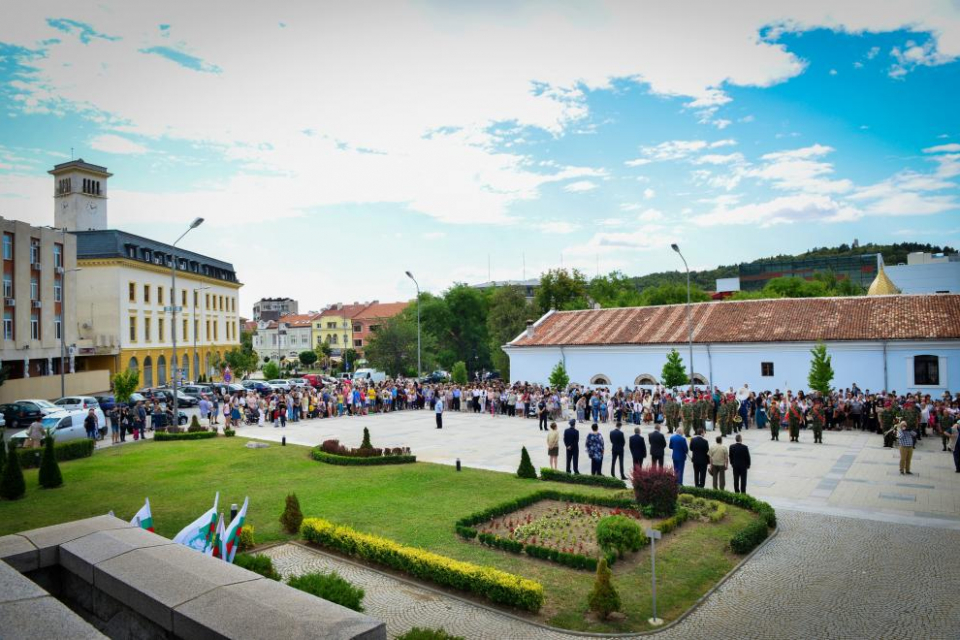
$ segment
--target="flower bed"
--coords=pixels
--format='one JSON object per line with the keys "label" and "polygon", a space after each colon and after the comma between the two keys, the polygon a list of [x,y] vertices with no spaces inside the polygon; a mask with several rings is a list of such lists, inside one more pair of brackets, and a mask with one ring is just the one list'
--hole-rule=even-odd
{"label": "flower bed", "polygon": [[311,453],[314,460],[331,464],[347,466],[367,466],[416,463],[416,456],[412,455],[382,455],[378,457],[358,457],[344,456],[328,453],[318,448],[314,448]]}
{"label": "flower bed", "polygon": [[682,494],[686,494],[718,501],[752,511],[760,516],[735,534],[730,541],[731,548],[735,553],[743,555],[750,552],[765,540],[769,534],[769,528],[776,528],[776,514],[772,506],[749,495],[717,490],[684,486],[680,489]]}
{"label": "flower bed", "polygon": [[543,588],[540,583],[492,568],[455,560],[417,548],[405,546],[391,540],[364,533],[317,518],[305,519],[301,527],[301,534],[306,540],[364,560],[375,562],[407,573],[417,578],[429,580],[441,585],[472,592],[484,596],[494,602],[534,612],[539,611],[544,602]]}
{"label": "flower bed", "polygon": [[369,442],[369,432],[364,428],[364,440],[360,448],[347,448],[334,439],[324,441],[320,446],[313,448],[312,455],[313,459],[323,462],[347,466],[359,466],[403,464],[416,462],[416,457],[411,454],[409,447],[383,448],[372,447]]}
{"label": "flower bed", "polygon": [[625,486],[625,482],[616,478],[605,476],[596,476],[585,474],[572,474],[559,471],[548,468],[541,468],[541,480],[567,483],[585,485],[606,487],[614,489],[623,489]]}
{"label": "flower bed", "polygon": [[218,435],[216,431],[208,431],[181,432],[173,432],[155,431],[153,440],[157,441],[197,440],[214,438]]}

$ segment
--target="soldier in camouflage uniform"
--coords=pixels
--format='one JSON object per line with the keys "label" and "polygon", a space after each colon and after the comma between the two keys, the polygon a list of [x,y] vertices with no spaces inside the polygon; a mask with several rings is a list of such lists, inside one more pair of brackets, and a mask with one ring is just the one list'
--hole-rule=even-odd
{"label": "soldier in camouflage uniform", "polygon": [[822,443],[822,435],[825,422],[825,415],[824,415],[821,401],[817,399],[814,404],[808,415],[808,420],[813,431],[815,443]]}
{"label": "soldier in camouflage uniform", "polygon": [[705,423],[710,410],[710,404],[702,397],[694,402],[694,424],[695,430],[691,433],[687,432],[689,436],[699,432],[700,429],[705,429]]}
{"label": "soldier in camouflage uniform", "polygon": [[680,412],[682,419],[682,423],[685,429],[689,431],[693,429],[695,408],[692,402],[683,402],[680,406]]}
{"label": "soldier in camouflage uniform", "polygon": [[779,401],[776,399],[772,399],[769,404],[768,417],[772,441],[778,441],[779,439],[780,423],[782,418],[779,405]]}
{"label": "soldier in camouflage uniform", "polygon": [[799,437],[800,427],[803,419],[801,410],[797,404],[796,399],[793,399],[787,409],[787,417],[791,442],[799,442]]}
{"label": "soldier in camouflage uniform", "polygon": [[922,437],[920,426],[920,421],[921,415],[920,411],[913,400],[908,400],[905,405],[902,411],[902,420],[906,422],[908,431],[913,431],[917,434],[916,438],[918,442]]}
{"label": "soldier in camouflage uniform", "polygon": [[663,408],[664,416],[668,429],[668,433],[673,433],[677,428],[680,418],[681,408],[679,402],[674,398],[672,398],[665,403]]}
{"label": "soldier in camouflage uniform", "polygon": [[896,437],[896,423],[898,417],[896,407],[889,399],[879,414],[879,418],[882,432],[884,436],[884,448],[893,448]]}

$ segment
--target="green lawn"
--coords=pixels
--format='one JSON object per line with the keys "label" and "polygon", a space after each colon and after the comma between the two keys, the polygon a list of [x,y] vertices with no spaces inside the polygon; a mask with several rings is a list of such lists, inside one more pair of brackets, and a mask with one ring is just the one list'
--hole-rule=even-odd
{"label": "green lawn", "polygon": [[[422,463],[392,466],[342,467],[311,461],[307,448],[294,446],[247,449],[243,438],[189,442],[141,443],[97,451],[92,458],[61,463],[65,486],[54,490],[40,490],[36,470],[25,471],[28,494],[17,502],[0,501],[0,535],[115,511],[120,518],[130,518],[149,496],[157,533],[169,537],[210,507],[216,490],[221,492],[221,509],[250,497],[249,522],[255,527],[257,543],[290,538],[280,530],[279,519],[287,492],[297,492],[305,517],[317,516],[455,558],[496,567],[542,582],[547,602],[537,618],[552,625],[593,632],[622,632],[649,629],[646,620],[651,616],[649,550],[642,551],[644,561],[630,569],[619,563],[613,571],[627,617],[623,622],[599,624],[585,621],[586,600],[594,575],[463,542],[453,531],[455,519],[544,487],[544,482],[518,479],[510,474],[468,469],[458,473],[453,467]],[[725,546],[734,531],[756,516],[728,505],[728,515],[720,524],[697,526],[688,523],[658,546],[658,614],[666,620],[675,619],[739,561]],[[603,493],[608,490],[568,485],[553,486],[583,493]]]}

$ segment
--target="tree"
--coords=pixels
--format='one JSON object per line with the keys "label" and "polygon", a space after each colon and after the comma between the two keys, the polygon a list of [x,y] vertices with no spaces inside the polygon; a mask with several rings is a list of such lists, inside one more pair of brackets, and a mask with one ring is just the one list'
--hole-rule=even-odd
{"label": "tree", "polygon": [[301,364],[308,367],[312,365],[317,362],[318,358],[317,354],[312,350],[307,350],[302,352],[297,356]]}
{"label": "tree", "polygon": [[345,365],[349,365],[351,371],[355,371],[357,368],[357,361],[359,358],[357,351],[351,348],[348,348],[343,351],[342,361]]}
{"label": "tree", "polygon": [[491,363],[504,380],[509,380],[509,358],[501,347],[518,336],[524,329],[528,320],[533,320],[532,316],[534,311],[527,302],[523,292],[519,287],[509,286],[496,289],[489,297],[486,323],[490,342]]}
{"label": "tree", "polygon": [[127,403],[132,393],[136,390],[140,382],[139,373],[137,370],[129,369],[117,373],[112,377],[112,381],[115,399],[117,403]]}
{"label": "tree", "polygon": [[15,500],[20,498],[24,495],[26,490],[24,478],[16,447],[10,446],[8,450],[6,464],[4,467],[2,477],[0,477],[0,497],[10,500]]}
{"label": "tree", "polygon": [[294,534],[298,533],[303,519],[303,517],[298,499],[295,493],[287,495],[284,510],[280,518],[280,522],[287,533]]}
{"label": "tree", "polygon": [[517,471],[518,478],[537,479],[538,476],[535,469],[532,464],[529,454],[525,446],[521,450],[521,461]]}
{"label": "tree", "polygon": [[279,378],[280,374],[280,370],[276,363],[272,362],[267,362],[263,367],[262,371],[265,379],[270,380]]}
{"label": "tree", "polygon": [[0,429],[0,478],[2,478],[3,471],[6,463],[7,455],[7,449],[5,441],[3,437],[3,429]]}
{"label": "tree", "polygon": [[[641,297],[643,306],[653,306],[675,304],[683,304],[687,302],[687,288],[685,284],[664,284],[656,287],[645,289]],[[701,289],[695,285],[691,285],[690,294],[690,298],[691,302],[705,302],[711,300],[710,296]]]}
{"label": "tree", "polygon": [[467,368],[464,362],[458,361],[453,366],[451,373],[452,381],[457,384],[466,384],[468,380]]}
{"label": "tree", "polygon": [[677,388],[688,384],[690,380],[687,374],[682,358],[677,350],[673,349],[667,356],[667,360],[661,372],[661,379],[665,387],[669,389]]}
{"label": "tree", "polygon": [[619,610],[621,606],[620,598],[611,580],[612,575],[605,557],[599,560],[595,583],[589,595],[588,600],[589,609],[602,619],[606,619],[609,614]]}
{"label": "tree", "polygon": [[411,325],[409,321],[401,316],[397,316],[384,320],[373,332],[367,343],[365,350],[366,357],[372,366],[387,373],[391,376],[407,375],[416,369],[417,361],[417,333],[415,324]]}
{"label": "tree", "polygon": [[359,449],[373,449],[368,428],[364,427],[363,431],[363,435],[362,442]]}
{"label": "tree", "polygon": [[314,351],[317,355],[323,369],[329,368],[330,364],[330,358],[332,354],[332,350],[330,346],[327,342],[320,342],[314,349]]}
{"label": "tree", "polygon": [[243,378],[246,374],[256,370],[258,363],[258,356],[253,350],[247,351],[243,346],[235,347],[224,353],[223,362],[229,367],[236,378]]}
{"label": "tree", "polygon": [[42,454],[39,472],[39,484],[45,488],[55,488],[61,486],[63,483],[62,475],[56,457],[54,446],[54,437],[50,435],[45,438],[44,449]]}
{"label": "tree", "polygon": [[834,373],[831,362],[832,358],[827,352],[827,346],[822,342],[820,342],[811,350],[812,358],[810,371],[808,375],[808,383],[810,388],[819,392],[823,397],[830,393],[831,388],[830,384],[834,377]]}
{"label": "tree", "polygon": [[551,387],[556,389],[563,390],[570,384],[569,376],[565,368],[563,361],[561,359],[553,369],[550,375],[549,380]]}
{"label": "tree", "polygon": [[642,306],[642,296],[633,278],[629,278],[619,271],[614,271],[605,276],[597,276],[590,281],[588,289],[590,297],[604,308]]}
{"label": "tree", "polygon": [[543,315],[552,309],[561,310],[569,310],[586,309],[588,305],[587,298],[588,294],[586,278],[583,273],[576,269],[569,271],[565,269],[554,269],[541,275],[540,285],[535,295],[534,303],[540,314]]}

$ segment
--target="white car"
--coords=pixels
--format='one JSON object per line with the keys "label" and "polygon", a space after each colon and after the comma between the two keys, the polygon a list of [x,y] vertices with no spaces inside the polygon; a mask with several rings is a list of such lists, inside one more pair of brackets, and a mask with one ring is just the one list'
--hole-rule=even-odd
{"label": "white car", "polygon": [[291,388],[296,387],[302,388],[309,386],[309,382],[302,378],[292,378],[287,380]]}
{"label": "white car", "polygon": [[56,400],[53,404],[60,409],[69,411],[82,410],[86,410],[91,408],[99,410],[100,408],[99,401],[95,398],[91,396],[68,396]]}
{"label": "white car", "polygon": [[26,399],[24,400],[19,400],[16,402],[25,403],[32,403],[36,405],[42,414],[46,415],[64,409],[49,401],[38,399]]}
{"label": "white car", "polygon": [[[84,422],[88,411],[67,411],[63,410],[50,413],[42,418],[41,423],[48,434],[53,434],[56,442],[63,442],[87,438]],[[10,441],[14,446],[22,447],[27,438],[27,429],[11,435]],[[101,436],[106,436],[107,426],[103,412],[98,408],[94,410],[98,420],[98,429]]]}
{"label": "white car", "polygon": [[276,391],[291,391],[291,385],[289,381],[280,379],[272,380],[266,382]]}

